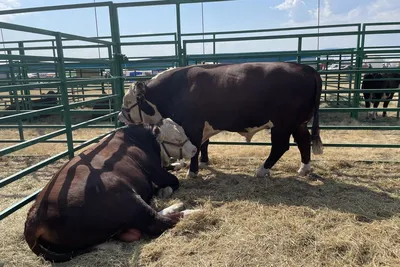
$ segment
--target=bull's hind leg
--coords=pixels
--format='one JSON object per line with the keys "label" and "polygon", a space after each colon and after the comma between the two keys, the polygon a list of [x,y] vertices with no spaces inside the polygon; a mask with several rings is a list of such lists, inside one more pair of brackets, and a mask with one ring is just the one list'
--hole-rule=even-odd
{"label": "bull's hind leg", "polygon": [[264,164],[259,167],[256,173],[256,176],[261,178],[266,177],[270,175],[270,170],[275,164],[289,148],[289,141],[291,133],[285,132],[287,131],[282,131],[275,127],[271,129],[271,140],[272,144],[271,151],[269,156],[264,163]]}
{"label": "bull's hind leg", "polygon": [[[383,108],[388,108],[388,106],[394,95],[394,93],[390,93],[383,102]],[[385,109],[383,112],[383,115],[381,116],[386,117],[387,115],[387,113]]]}
{"label": "bull's hind leg", "polygon": [[303,124],[297,129],[293,132],[293,136],[301,155],[301,164],[299,169],[298,172],[299,175],[304,175],[308,174],[311,170],[310,157],[311,159],[311,146],[310,142],[311,142],[310,134],[307,128],[307,124]]}
{"label": "bull's hind leg", "polygon": [[[133,193],[131,196],[131,200],[125,204],[125,209],[123,212],[125,225],[123,231],[116,236],[122,241],[128,242],[132,242],[140,239],[142,233],[147,234],[153,236],[157,236],[161,234],[165,231],[173,227],[184,215],[184,213],[178,212],[170,212],[165,215],[156,211],[147,203],[142,199],[140,195]],[[181,207],[175,207],[174,211],[177,210]]]}
{"label": "bull's hind leg", "polygon": [[[201,210],[184,210],[184,205],[181,201],[177,203],[172,205],[158,212],[157,215],[161,216],[162,217],[166,217],[175,221],[190,214],[200,211]],[[139,229],[133,228],[131,228],[119,234],[118,239],[125,242],[132,242],[140,240],[142,233]]]}

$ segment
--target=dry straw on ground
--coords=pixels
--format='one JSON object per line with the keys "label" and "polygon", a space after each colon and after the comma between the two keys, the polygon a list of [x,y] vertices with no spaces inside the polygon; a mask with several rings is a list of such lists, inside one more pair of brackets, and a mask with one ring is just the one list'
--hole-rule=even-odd
{"label": "dry straw on ground", "polygon": [[[190,208],[202,208],[203,212],[184,219],[175,228],[152,240],[147,238],[132,244],[117,243],[107,250],[101,250],[81,256],[59,266],[350,266],[398,266],[400,262],[399,224],[400,204],[399,193],[400,165],[392,163],[353,163],[354,159],[377,158],[399,160],[399,149],[345,149],[325,148],[325,154],[314,158],[314,176],[297,177],[296,173],[299,163],[299,154],[296,147],[292,147],[277,164],[271,179],[260,179],[253,177],[254,171],[265,158],[269,148],[258,147],[210,146],[211,167],[201,171],[200,178],[184,179],[185,169],[176,173],[181,181],[181,188],[170,200],[154,199],[153,207],[160,209],[179,200]],[[7,266],[52,266],[34,255],[27,246],[23,238],[23,226],[29,205],[0,222],[0,260]],[[61,161],[0,190],[1,210],[44,185],[59,166]],[[1,178],[42,159],[38,157],[3,157],[0,162]],[[331,132],[323,132],[323,140],[337,139],[356,140],[362,136],[366,139],[369,132],[346,133],[342,134]],[[243,140],[239,135],[222,133],[214,139]],[[395,142],[396,133],[384,133],[377,141],[392,138]],[[268,134],[260,132],[254,140],[265,140]]]}

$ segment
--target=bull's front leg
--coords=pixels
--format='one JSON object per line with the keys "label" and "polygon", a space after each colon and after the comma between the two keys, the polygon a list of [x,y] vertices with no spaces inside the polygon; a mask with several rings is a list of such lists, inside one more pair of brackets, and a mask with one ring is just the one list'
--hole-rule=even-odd
{"label": "bull's front leg", "polygon": [[192,178],[197,177],[199,168],[199,164],[198,160],[199,160],[200,145],[196,145],[197,151],[197,153],[193,156],[191,160],[190,165],[188,172],[186,176],[188,178]]}
{"label": "bull's front leg", "polygon": [[204,123],[200,123],[199,126],[195,127],[191,126],[190,128],[185,128],[186,133],[188,137],[194,146],[196,146],[197,150],[196,154],[191,158],[190,164],[188,172],[186,176],[187,178],[192,177],[192,178],[197,177],[199,169],[199,156],[201,149],[201,145],[203,134],[203,128]]}
{"label": "bull's front leg", "polygon": [[158,165],[153,167],[150,177],[152,185],[153,185],[154,193],[158,195],[158,197],[165,198],[170,197],[174,191],[175,191],[179,188],[180,184],[178,178],[173,174],[169,172],[164,168]]}

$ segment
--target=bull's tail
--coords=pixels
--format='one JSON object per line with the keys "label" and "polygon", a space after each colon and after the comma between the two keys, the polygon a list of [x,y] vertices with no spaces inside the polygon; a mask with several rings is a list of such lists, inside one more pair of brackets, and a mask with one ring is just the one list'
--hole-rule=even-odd
{"label": "bull's tail", "polygon": [[322,141],[320,137],[319,122],[319,114],[320,98],[322,90],[322,80],[319,74],[317,73],[316,72],[315,77],[316,84],[315,97],[314,116],[313,120],[311,137],[312,149],[313,154],[317,155],[322,154],[323,154],[323,146]]}
{"label": "bull's tail", "polygon": [[64,252],[57,252],[53,251],[46,246],[50,244],[49,243],[41,239],[42,232],[44,231],[38,224],[37,222],[32,222],[33,220],[28,219],[25,225],[24,235],[29,247],[36,255],[41,256],[46,260],[54,262],[63,262],[71,260],[72,258],[90,251],[94,248],[89,248],[80,250]]}

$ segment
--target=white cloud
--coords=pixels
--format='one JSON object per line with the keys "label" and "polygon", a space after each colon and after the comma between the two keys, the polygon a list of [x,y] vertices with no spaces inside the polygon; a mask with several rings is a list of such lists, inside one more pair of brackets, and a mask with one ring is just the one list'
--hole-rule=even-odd
{"label": "white cloud", "polygon": [[[18,8],[22,5],[21,4],[19,0],[0,0],[0,10],[8,10]],[[0,16],[0,21],[4,22],[8,22],[13,19],[13,17],[16,15],[4,15]]]}
{"label": "white cloud", "polygon": [[274,7],[271,8],[276,9],[277,9],[281,11],[285,11],[288,12],[288,16],[291,22],[305,21],[308,20],[309,15],[308,14],[308,10],[306,4],[303,0],[285,0],[282,3]]}
{"label": "white cloud", "polygon": [[[356,23],[375,22],[398,21],[398,14],[400,14],[400,0],[375,0],[371,2],[365,1],[365,4],[360,5],[352,9],[339,12],[333,12],[330,3],[334,0],[321,0],[320,21],[321,24],[333,24]],[[309,17],[305,20],[295,20],[293,14],[299,11],[295,8],[300,4],[293,2],[304,2],[297,0],[285,0],[284,2],[274,8],[287,12],[289,16],[289,20],[284,23],[285,26],[316,25],[318,16],[318,8],[308,9]],[[344,2],[346,0],[339,0]]]}

